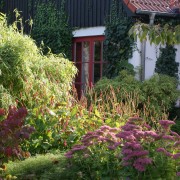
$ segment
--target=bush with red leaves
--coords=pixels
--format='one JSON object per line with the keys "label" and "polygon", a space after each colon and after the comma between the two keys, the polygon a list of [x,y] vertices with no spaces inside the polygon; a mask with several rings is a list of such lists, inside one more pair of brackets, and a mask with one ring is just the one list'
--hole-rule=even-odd
{"label": "bush with red leaves", "polygon": [[[12,160],[16,158],[22,158],[25,153],[21,150],[20,145],[20,143],[24,140],[28,139],[30,135],[34,130],[34,128],[30,126],[26,126],[24,120],[27,115],[27,109],[24,107],[17,109],[16,107],[12,106],[10,107],[9,108],[9,112],[6,119],[0,121],[0,166],[5,162],[6,162],[11,159]],[[0,117],[2,115],[4,115],[4,113],[0,113]],[[5,112],[2,110],[1,108],[1,112]]]}

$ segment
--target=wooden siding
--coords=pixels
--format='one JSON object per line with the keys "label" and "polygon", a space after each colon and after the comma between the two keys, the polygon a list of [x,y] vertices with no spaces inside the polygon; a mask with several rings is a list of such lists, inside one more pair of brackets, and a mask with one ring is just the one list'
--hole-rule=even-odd
{"label": "wooden siding", "polygon": [[[69,24],[73,27],[88,27],[103,26],[105,21],[105,18],[108,17],[109,13],[110,13],[111,5],[113,0],[65,0],[65,10],[68,15],[69,19]],[[10,12],[12,13],[15,8],[22,12],[23,19],[26,20],[30,18],[31,16],[33,19],[35,12],[35,8],[31,8],[36,6],[35,5],[36,0],[4,0],[4,7],[3,12],[8,14]],[[56,4],[57,8],[60,8],[62,0],[54,0],[55,4]],[[121,0],[119,0],[118,9],[122,9],[122,5]],[[46,2],[49,0],[42,0],[40,1]]]}

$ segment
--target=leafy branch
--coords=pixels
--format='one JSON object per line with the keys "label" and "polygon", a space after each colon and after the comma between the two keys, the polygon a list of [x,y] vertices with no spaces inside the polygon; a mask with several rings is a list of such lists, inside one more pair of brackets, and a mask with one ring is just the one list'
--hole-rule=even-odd
{"label": "leafy branch", "polygon": [[176,44],[180,44],[180,24],[174,26],[171,24],[166,24],[162,26],[160,24],[151,26],[151,25],[146,24],[137,22],[134,26],[133,25],[129,31],[129,35],[134,37],[135,39],[139,38],[140,40],[141,41],[149,39],[151,44],[153,43],[156,44],[166,44],[171,45]]}

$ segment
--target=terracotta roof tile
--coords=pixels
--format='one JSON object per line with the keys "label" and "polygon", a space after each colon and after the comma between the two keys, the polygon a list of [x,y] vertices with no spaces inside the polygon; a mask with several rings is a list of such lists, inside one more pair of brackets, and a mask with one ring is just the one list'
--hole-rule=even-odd
{"label": "terracotta roof tile", "polygon": [[171,11],[171,9],[169,8],[175,7],[179,7],[180,1],[180,0],[123,0],[127,7],[134,13],[137,11],[135,10],[150,11],[154,11],[162,13],[170,13]]}

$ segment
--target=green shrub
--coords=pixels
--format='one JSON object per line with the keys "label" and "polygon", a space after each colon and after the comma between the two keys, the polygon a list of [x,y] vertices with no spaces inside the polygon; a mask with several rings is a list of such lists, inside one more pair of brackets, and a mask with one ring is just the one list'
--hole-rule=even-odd
{"label": "green shrub", "polygon": [[168,75],[172,77],[174,77],[178,79],[178,71],[179,63],[175,61],[176,57],[176,53],[177,49],[176,49],[171,45],[166,45],[166,47],[164,48],[160,48],[160,55],[156,62],[155,72],[159,74],[163,74]]}
{"label": "green shrub", "polygon": [[159,121],[158,130],[155,130],[142,119],[137,117],[133,117],[128,119],[127,123],[123,126],[116,128],[104,125],[97,129],[89,132],[82,136],[81,141],[75,145],[65,154],[67,159],[63,158],[61,154],[54,155],[50,154],[45,155],[39,155],[35,157],[31,157],[21,162],[8,163],[6,174],[11,174],[16,176],[20,179],[24,179],[25,177],[29,177],[33,179],[56,179],[60,178],[65,179],[143,179],[169,179],[178,180],[180,175],[180,170],[179,157],[180,159],[179,146],[180,138],[178,134],[170,130],[170,126],[174,124],[174,121],[164,120]]}
{"label": "green shrub", "polygon": [[68,98],[68,92],[71,88],[72,81],[77,71],[73,64],[66,59],[59,55],[48,54],[47,56],[42,55],[41,51],[37,47],[32,39],[28,36],[21,33],[16,30],[16,23],[8,27],[5,19],[1,13],[0,20],[0,84],[0,94],[2,95],[0,99],[0,106],[7,106],[13,103],[18,102],[28,107],[28,108],[36,106],[38,104],[48,104],[50,99],[53,97],[58,101]]}
{"label": "green shrub", "polygon": [[64,155],[69,159],[71,166],[79,167],[83,179],[90,177],[90,179],[105,179],[103,178],[112,179],[110,178],[119,179],[120,176],[123,179],[160,179],[178,179],[180,175],[180,166],[179,162],[180,156],[179,150],[180,144],[180,136],[176,133],[170,130],[171,125],[176,124],[172,121],[166,120],[160,120],[158,126],[158,130],[155,130],[150,126],[143,119],[136,117],[131,117],[124,126],[117,128],[112,128],[108,126],[103,126],[98,129],[94,131],[89,132],[83,136],[79,144],[73,146],[71,150]]}
{"label": "green shrub", "polygon": [[150,100],[152,106],[159,108],[161,107],[167,109],[165,110],[169,110],[172,106],[173,103],[175,106],[175,101],[176,101],[179,95],[179,91],[177,89],[177,83],[178,83],[176,79],[167,75],[158,74],[160,75],[155,75],[150,78],[150,79],[143,82],[141,87],[142,89],[142,93],[144,94],[145,98],[145,100]]}
{"label": "green shrub", "polygon": [[176,123],[176,124],[172,126],[172,130],[180,134],[180,108],[178,107],[174,107],[174,109],[173,107],[169,113],[170,119],[173,119]]}
{"label": "green shrub", "polygon": [[[33,109],[29,110],[29,114],[27,118],[26,123],[34,127],[35,127],[36,131],[34,132],[29,140],[22,144],[23,150],[28,151],[33,155],[36,154],[46,153],[56,149],[64,150],[72,147],[75,143],[79,142],[80,139],[86,132],[94,130],[104,124],[101,115],[98,110],[94,106],[89,112],[84,106],[76,104],[71,106],[67,103],[61,103],[54,107],[52,105],[52,109],[45,107],[37,107]],[[108,122],[111,124],[111,121]],[[114,122],[117,120],[113,120]]]}
{"label": "green shrub", "polygon": [[133,114],[127,106],[122,106],[121,104],[117,104],[112,98],[113,107],[110,109],[106,103],[100,101],[99,104],[91,104],[88,108],[87,100],[84,96],[80,101],[75,101],[71,103],[73,104],[63,102],[57,103],[51,103],[51,107],[41,106],[29,110],[28,116],[26,120],[26,123],[34,127],[35,127],[36,131],[34,132],[29,140],[22,144],[23,150],[28,151],[33,155],[35,154],[51,152],[52,150],[57,149],[64,150],[72,147],[72,146],[80,141],[81,137],[89,131],[93,131],[103,125],[106,124],[113,127],[123,126],[129,116],[129,114]]}
{"label": "green shrub", "polygon": [[[147,81],[141,82],[135,79],[133,75],[129,74],[125,71],[122,71],[119,76],[113,79],[109,79],[105,78],[99,81],[95,86],[94,90],[91,91],[89,99],[93,100],[92,97],[96,96],[97,102],[99,99],[103,99],[103,101],[107,101],[108,97],[111,102],[112,99],[116,99],[116,103],[121,103],[125,106],[129,107],[129,113],[134,113],[138,113],[140,117],[143,117],[152,121],[156,121],[162,118],[167,118],[168,112],[177,99],[179,95],[179,91],[176,89],[177,85],[177,81],[175,78],[164,75],[155,75]],[[113,107],[113,101],[110,106]],[[134,112],[133,111],[134,108]]]}

